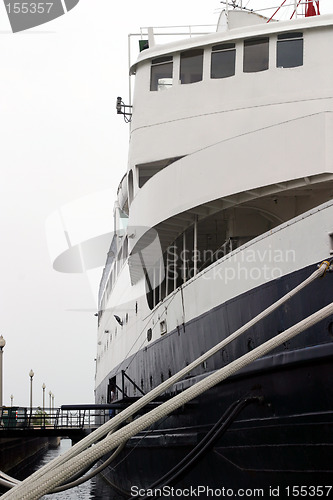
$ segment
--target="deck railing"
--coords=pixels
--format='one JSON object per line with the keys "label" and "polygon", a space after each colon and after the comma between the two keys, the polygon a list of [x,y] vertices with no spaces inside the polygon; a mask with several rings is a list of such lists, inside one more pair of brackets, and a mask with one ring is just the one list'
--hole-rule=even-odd
{"label": "deck railing", "polygon": [[24,429],[91,429],[103,424],[113,416],[115,410],[109,405],[80,405],[78,406],[72,406],[57,408],[45,408],[44,410],[40,408],[12,407],[5,407],[0,410],[0,434],[2,430],[15,429],[19,430]]}

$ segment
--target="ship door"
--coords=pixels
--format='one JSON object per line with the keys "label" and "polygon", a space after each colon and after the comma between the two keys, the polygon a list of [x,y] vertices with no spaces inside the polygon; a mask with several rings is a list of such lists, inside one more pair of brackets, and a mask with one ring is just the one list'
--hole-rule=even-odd
{"label": "ship door", "polygon": [[116,377],[112,377],[114,378],[109,379],[109,383],[107,389],[107,404],[109,404],[113,402],[113,401],[117,399],[116,382]]}

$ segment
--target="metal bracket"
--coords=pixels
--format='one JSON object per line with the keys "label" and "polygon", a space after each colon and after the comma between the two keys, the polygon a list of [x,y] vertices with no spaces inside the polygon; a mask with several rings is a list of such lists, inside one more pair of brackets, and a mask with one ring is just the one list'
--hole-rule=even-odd
{"label": "metal bracket", "polygon": [[132,117],[132,113],[131,111],[127,111],[128,107],[130,109],[132,109],[132,105],[125,105],[121,97],[117,97],[116,106],[117,114],[120,114],[124,116],[124,119],[126,123],[129,123],[130,122]]}

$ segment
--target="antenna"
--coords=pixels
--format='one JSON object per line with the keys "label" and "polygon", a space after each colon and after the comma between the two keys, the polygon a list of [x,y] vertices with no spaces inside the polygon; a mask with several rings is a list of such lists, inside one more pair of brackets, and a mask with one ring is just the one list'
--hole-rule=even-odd
{"label": "antenna", "polygon": [[253,12],[253,9],[248,9],[248,8],[243,6],[243,0],[239,0],[241,1],[238,3],[235,2],[238,0],[232,0],[229,2],[230,1],[221,0],[220,4],[221,3],[224,4],[226,7],[226,13],[228,13],[229,7],[232,7],[234,9],[239,8],[237,9],[245,10],[251,12]]}

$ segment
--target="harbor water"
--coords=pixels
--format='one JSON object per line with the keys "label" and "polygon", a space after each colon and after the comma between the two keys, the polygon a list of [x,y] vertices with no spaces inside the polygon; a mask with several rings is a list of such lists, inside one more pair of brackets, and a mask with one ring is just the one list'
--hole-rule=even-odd
{"label": "harbor water", "polygon": [[[119,500],[124,497],[117,494],[113,494],[109,487],[99,475],[98,481],[94,478],[81,485],[67,491],[46,495],[44,498],[52,500]],[[49,462],[65,452],[71,447],[71,439],[62,439],[58,448],[52,449],[51,448],[29,469],[25,468],[24,475],[26,477],[45,465]]]}

